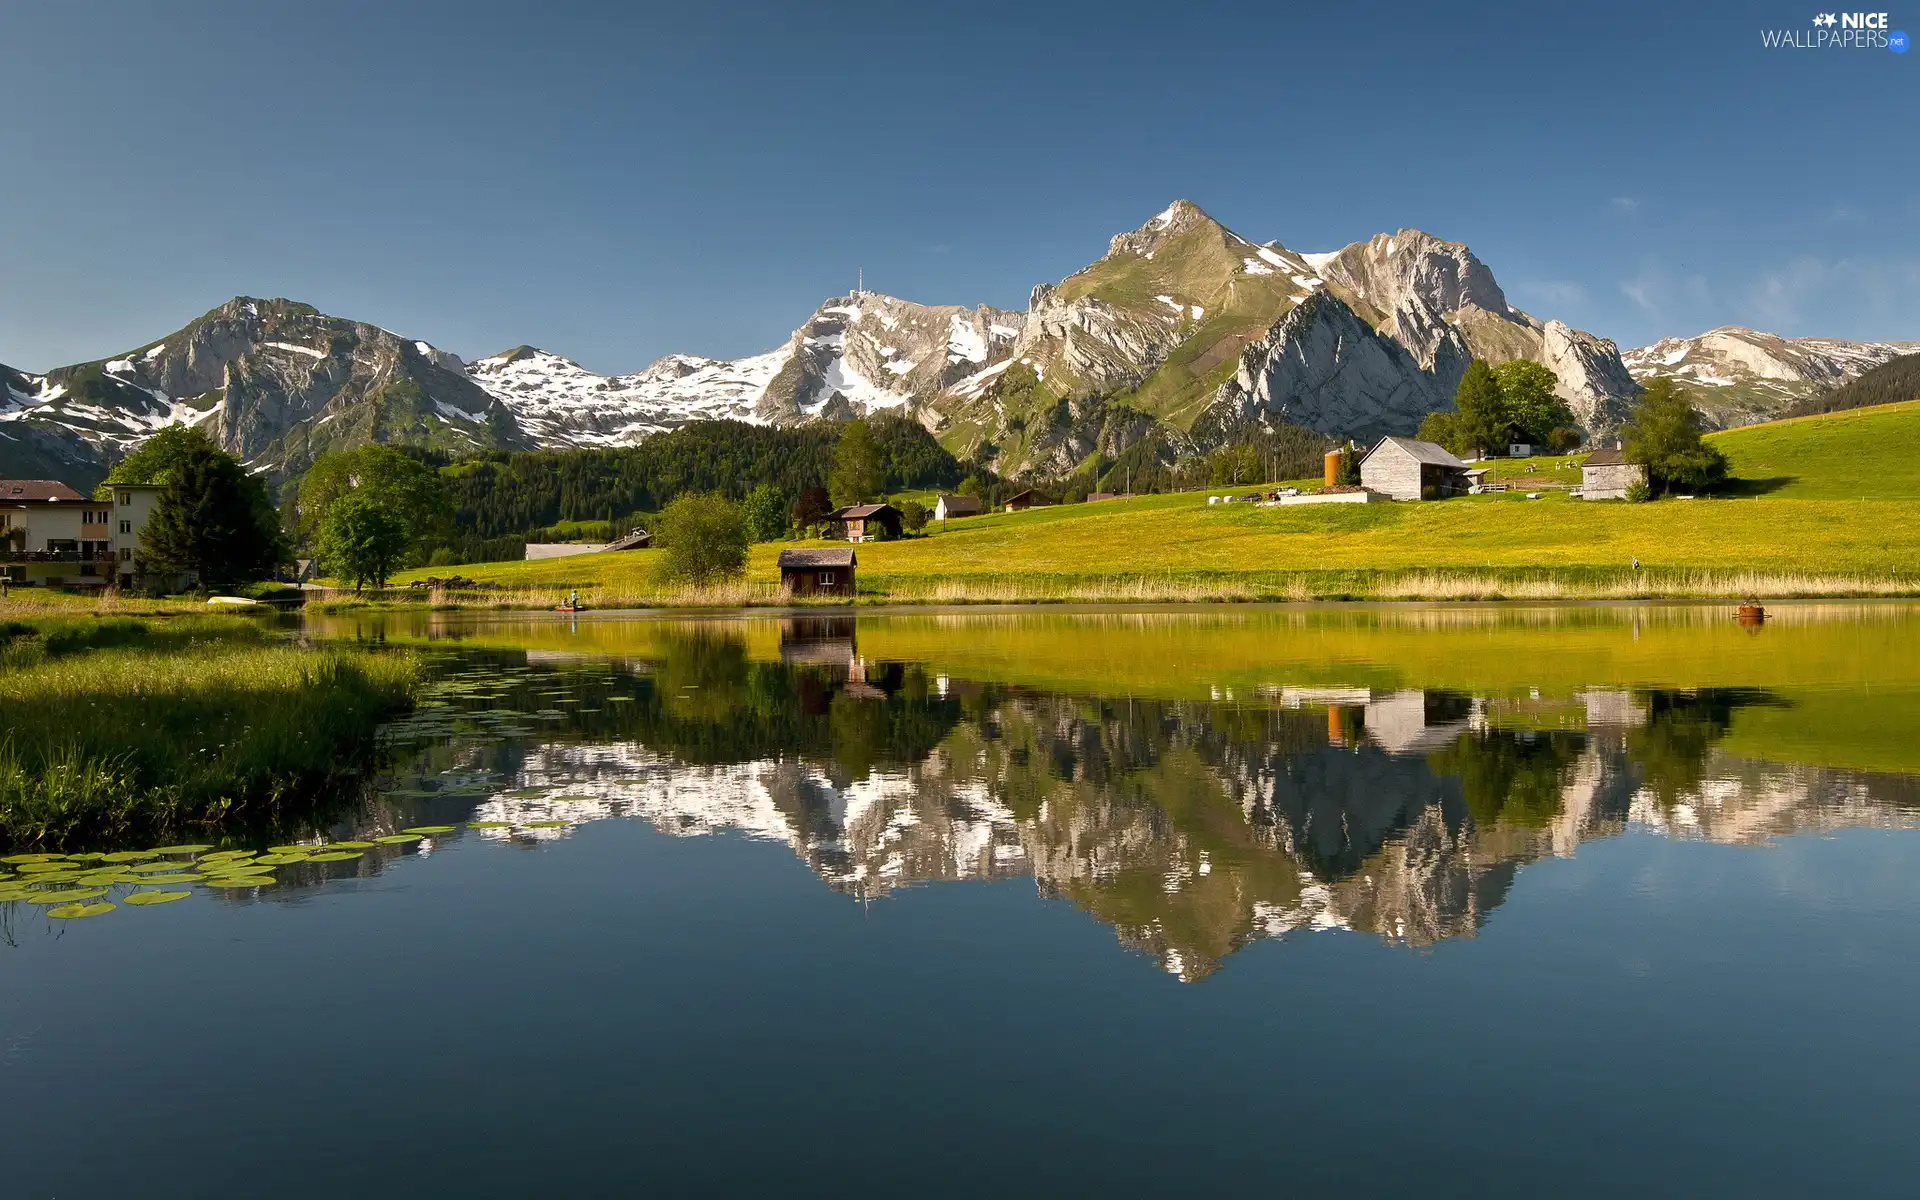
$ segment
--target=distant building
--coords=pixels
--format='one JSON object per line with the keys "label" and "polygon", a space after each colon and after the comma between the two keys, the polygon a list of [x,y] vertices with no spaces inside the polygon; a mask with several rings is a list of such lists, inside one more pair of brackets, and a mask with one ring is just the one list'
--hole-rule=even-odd
{"label": "distant building", "polygon": [[831,594],[852,597],[855,589],[856,552],[852,549],[823,548],[782,550],[777,559],[783,588],[795,595]]}
{"label": "distant building", "polygon": [[940,520],[982,514],[986,507],[981,499],[973,496],[954,494],[942,494],[937,498],[933,513],[934,518]]}
{"label": "distant building", "polygon": [[1400,500],[1434,499],[1467,493],[1470,485],[1468,465],[1435,443],[1402,437],[1386,437],[1369,452],[1361,463],[1362,486]]}
{"label": "distant building", "polygon": [[1006,500],[1004,504],[1004,511],[1009,512],[1023,511],[1035,506],[1040,506],[1046,503],[1042,498],[1038,497],[1031,488],[1018,493]]}
{"label": "distant building", "polygon": [[1087,496],[1088,503],[1108,500],[1133,498],[1134,494],[1130,492],[1123,493],[1107,492],[1090,492]]}
{"label": "distant building", "polygon": [[[139,576],[138,551],[143,530],[153,511],[162,486],[146,484],[114,484],[106,499],[92,499],[64,483],[52,480],[0,480],[0,572],[10,585],[103,588],[117,581],[121,586],[132,587]],[[164,581],[173,588],[193,583],[191,577]]]}
{"label": "distant building", "polygon": [[526,560],[541,560],[585,554],[650,548],[653,542],[653,536],[647,529],[635,527],[626,535],[612,542],[604,544],[584,543],[526,543],[524,555]]}
{"label": "distant building", "polygon": [[1647,477],[1645,465],[1629,462],[1620,449],[1600,449],[1589,454],[1582,464],[1582,477],[1581,498],[1589,500],[1612,499],[1625,499],[1629,488],[1636,482],[1646,483]]}
{"label": "distant building", "polygon": [[890,504],[864,504],[846,507],[833,513],[829,519],[838,527],[838,536],[850,542],[878,541],[899,538],[902,534],[902,514]]}

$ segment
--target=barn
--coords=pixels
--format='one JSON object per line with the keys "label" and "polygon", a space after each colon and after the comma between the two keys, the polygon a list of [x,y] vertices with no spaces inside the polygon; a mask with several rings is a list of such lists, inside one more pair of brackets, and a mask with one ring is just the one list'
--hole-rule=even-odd
{"label": "barn", "polygon": [[783,588],[795,595],[825,594],[852,597],[855,590],[856,552],[852,549],[791,549],[781,551],[778,557],[778,567]]}
{"label": "barn", "polygon": [[1389,436],[1385,438],[1365,456],[1360,466],[1362,484],[1366,489],[1402,500],[1419,500],[1466,494],[1471,484],[1467,465],[1438,444],[1410,438]]}
{"label": "barn", "polygon": [[1629,462],[1621,450],[1603,448],[1590,453],[1582,464],[1582,484],[1579,495],[1586,500],[1625,499],[1629,488],[1635,483],[1646,483],[1647,477],[1645,465]]}

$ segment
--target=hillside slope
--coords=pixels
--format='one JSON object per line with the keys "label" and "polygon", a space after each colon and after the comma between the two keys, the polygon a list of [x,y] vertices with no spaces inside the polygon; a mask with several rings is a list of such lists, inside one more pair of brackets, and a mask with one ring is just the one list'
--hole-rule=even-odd
{"label": "hillside slope", "polygon": [[1710,435],[1711,443],[1727,455],[1739,490],[1785,499],[1920,500],[1920,400],[1775,421]]}
{"label": "hillside slope", "polygon": [[1893,359],[1878,366],[1836,389],[1797,401],[1788,411],[1789,417],[1839,412],[1862,407],[1897,403],[1920,398],[1920,352]]}

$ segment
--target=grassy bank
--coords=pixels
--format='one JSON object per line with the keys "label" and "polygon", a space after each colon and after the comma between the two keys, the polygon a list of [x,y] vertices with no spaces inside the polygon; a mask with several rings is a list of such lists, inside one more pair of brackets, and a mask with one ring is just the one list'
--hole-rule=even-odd
{"label": "grassy bank", "polygon": [[[1206,493],[1172,494],[988,515],[931,526],[928,536],[859,546],[859,600],[866,603],[1145,602],[1347,599],[1622,599],[1710,597],[1905,596],[1920,592],[1920,402],[1770,424],[1714,435],[1736,473],[1721,497],[1638,503],[1577,501],[1564,488],[1578,476],[1565,459],[1498,465],[1496,472],[1523,484],[1530,464],[1540,498],[1517,491],[1429,503],[1274,507],[1208,503]],[[596,608],[781,603],[774,544],[754,547],[746,581],[726,593],[677,593],[653,585],[651,551],[462,567],[461,574],[500,585],[501,591],[441,595],[430,599],[446,607],[549,607],[575,588]]]}
{"label": "grassy bank", "polygon": [[0,630],[0,845],[16,848],[146,841],[287,827],[328,804],[351,797],[359,773],[372,761],[376,725],[409,702],[419,668],[412,656],[297,647],[272,640],[257,624],[240,618],[187,618],[176,621],[80,620],[6,623]]}

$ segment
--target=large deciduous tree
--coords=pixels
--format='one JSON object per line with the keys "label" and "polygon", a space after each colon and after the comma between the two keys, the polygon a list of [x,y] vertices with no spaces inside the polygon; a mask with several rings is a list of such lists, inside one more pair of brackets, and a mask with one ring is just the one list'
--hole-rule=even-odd
{"label": "large deciduous tree", "polygon": [[1669,379],[1654,379],[1647,386],[1623,432],[1625,457],[1646,467],[1650,484],[1657,494],[1680,488],[1704,492],[1725,478],[1728,462],[1719,450],[1704,442],[1702,421],[1679,386]]}
{"label": "large deciduous tree", "polygon": [[788,507],[784,495],[773,484],[763,483],[753,489],[742,502],[741,513],[749,538],[755,542],[773,541],[786,535],[789,527]]}
{"label": "large deciduous tree", "polygon": [[677,498],[662,512],[656,537],[662,551],[658,571],[663,582],[708,586],[744,575],[750,542],[739,506],[718,495],[688,493]]}
{"label": "large deciduous tree", "polygon": [[1493,373],[1499,388],[1506,420],[1510,433],[1533,445],[1548,445],[1555,429],[1571,429],[1575,419],[1569,407],[1556,393],[1558,378],[1541,363],[1526,359],[1514,359],[1495,368]]}
{"label": "large deciduous tree", "polygon": [[313,543],[323,532],[332,508],[349,495],[359,495],[378,502],[389,515],[401,520],[405,535],[403,558],[419,557],[428,545],[451,528],[452,506],[440,475],[427,464],[397,448],[380,444],[368,444],[349,450],[320,455],[301,481],[291,521],[294,536]]}
{"label": "large deciduous tree", "polygon": [[389,577],[402,565],[411,545],[408,522],[393,498],[369,491],[350,491],[329,504],[316,538],[317,555],[327,572],[343,580],[351,580],[357,592],[368,583],[377,588],[384,587]]}

